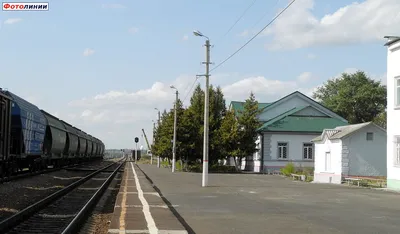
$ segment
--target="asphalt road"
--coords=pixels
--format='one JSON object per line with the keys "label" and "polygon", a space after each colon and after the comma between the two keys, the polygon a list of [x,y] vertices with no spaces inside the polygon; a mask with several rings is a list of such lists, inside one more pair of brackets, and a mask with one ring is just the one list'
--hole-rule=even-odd
{"label": "asphalt road", "polygon": [[163,196],[172,204],[174,208],[195,233],[305,233],[349,233],[353,234],[362,233],[389,233],[393,234],[400,233],[400,194],[391,192],[337,185],[316,184],[301,182],[296,182],[279,176],[246,174],[209,174],[209,187],[201,188],[201,174],[177,172],[173,174],[168,169],[158,168],[154,165],[138,165],[160,190]]}

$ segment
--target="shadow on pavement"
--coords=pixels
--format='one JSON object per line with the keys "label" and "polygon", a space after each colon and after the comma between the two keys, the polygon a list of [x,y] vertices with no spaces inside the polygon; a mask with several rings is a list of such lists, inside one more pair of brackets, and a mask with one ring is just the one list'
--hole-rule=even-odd
{"label": "shadow on pavement", "polygon": [[151,179],[138,165],[138,167],[140,170],[145,176],[147,180],[151,183],[153,187],[157,192],[165,203],[169,208],[174,215],[183,226],[189,234],[195,234],[194,230],[193,230],[180,214],[178,213],[169,200],[164,197],[160,189],[155,185]]}

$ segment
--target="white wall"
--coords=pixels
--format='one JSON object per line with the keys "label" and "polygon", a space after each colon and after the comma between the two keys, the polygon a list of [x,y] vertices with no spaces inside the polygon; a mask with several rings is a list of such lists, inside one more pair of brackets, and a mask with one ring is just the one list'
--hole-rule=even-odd
{"label": "white wall", "polygon": [[387,69],[387,170],[388,188],[396,189],[400,190],[400,168],[394,166],[394,158],[395,152],[394,135],[400,135],[400,110],[395,110],[394,107],[395,96],[394,93],[394,77],[399,76],[400,74],[400,42],[396,42],[388,48]]}
{"label": "white wall", "polygon": [[[319,135],[313,134],[307,134],[285,133],[274,133],[270,134],[270,138],[265,136],[264,139],[271,139],[264,142],[264,168],[268,170],[278,169],[285,166],[289,161],[293,162],[296,166],[303,167],[314,167],[314,160],[303,160],[303,143],[311,143],[312,139]],[[278,159],[278,142],[288,142],[288,157],[286,160]]]}
{"label": "white wall", "polygon": [[[341,140],[330,140],[325,138],[323,142],[315,144],[315,157],[314,178],[314,182],[321,183],[332,183],[339,184],[341,183],[342,165],[342,144]],[[325,160],[327,152],[330,152],[330,163],[330,169],[326,170],[326,160]]]}
{"label": "white wall", "polygon": [[[386,138],[387,140],[386,132],[381,130],[377,127],[373,125],[370,125],[360,130],[346,138],[342,139],[343,146],[347,146],[348,152],[349,163],[349,167],[348,176],[386,176],[387,172],[386,164]],[[366,136],[367,132],[373,132],[373,141],[366,141]]]}

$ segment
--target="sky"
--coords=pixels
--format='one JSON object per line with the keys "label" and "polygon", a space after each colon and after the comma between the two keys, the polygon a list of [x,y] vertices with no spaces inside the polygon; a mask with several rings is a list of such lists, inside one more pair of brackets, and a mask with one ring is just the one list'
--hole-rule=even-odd
{"label": "sky", "polygon": [[[39,107],[102,140],[108,148],[134,148],[134,136],[141,138],[143,128],[150,142],[152,141],[153,121],[157,120],[157,108],[161,110],[173,108],[175,93],[169,86],[176,86],[185,105],[189,104],[193,83],[205,85],[204,78],[196,79],[196,75],[205,73],[205,55],[204,38],[193,36],[193,30],[198,30],[211,39],[211,69],[237,50],[266,25],[288,4],[289,0],[206,0],[202,1],[186,0],[150,0],[146,1],[128,0],[113,1],[101,0],[69,1],[49,1],[49,11],[0,11],[0,86],[26,99]],[[274,101],[294,91],[299,91],[310,96],[316,87],[344,72],[364,71],[372,78],[386,82],[386,60],[385,35],[400,35],[400,0],[371,0],[361,1],[337,0],[333,1],[297,0],[290,8],[238,53],[211,73],[210,84],[222,87],[228,105],[231,100],[244,101],[253,90],[259,103]]]}

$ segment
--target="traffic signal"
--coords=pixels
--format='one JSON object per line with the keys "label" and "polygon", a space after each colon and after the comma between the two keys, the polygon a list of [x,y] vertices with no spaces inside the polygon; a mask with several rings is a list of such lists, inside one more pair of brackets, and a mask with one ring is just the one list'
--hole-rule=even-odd
{"label": "traffic signal", "polygon": [[139,138],[137,137],[135,137],[135,143],[138,143],[139,142]]}

